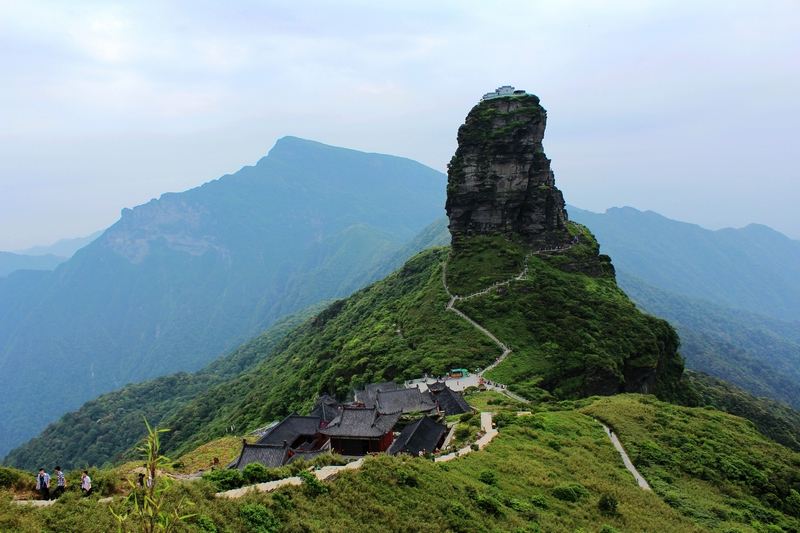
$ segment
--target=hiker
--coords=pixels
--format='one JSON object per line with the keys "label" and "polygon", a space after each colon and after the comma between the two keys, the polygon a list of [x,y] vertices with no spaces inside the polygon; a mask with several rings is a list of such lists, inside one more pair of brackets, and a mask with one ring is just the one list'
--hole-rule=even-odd
{"label": "hiker", "polygon": [[60,466],[56,466],[54,470],[57,480],[57,485],[53,497],[55,499],[59,498],[64,492],[66,487],[65,476]]}
{"label": "hiker", "polygon": [[46,500],[50,500],[49,486],[50,488],[50,476],[45,471],[44,467],[41,467],[37,476],[36,490],[40,493],[41,499]]}
{"label": "hiker", "polygon": [[220,464],[219,458],[218,457],[214,457],[213,460],[211,467],[212,470],[216,470],[219,468]]}
{"label": "hiker", "polygon": [[90,496],[92,493],[92,482],[87,470],[84,470],[81,476],[81,491],[83,492],[83,496],[86,497]]}

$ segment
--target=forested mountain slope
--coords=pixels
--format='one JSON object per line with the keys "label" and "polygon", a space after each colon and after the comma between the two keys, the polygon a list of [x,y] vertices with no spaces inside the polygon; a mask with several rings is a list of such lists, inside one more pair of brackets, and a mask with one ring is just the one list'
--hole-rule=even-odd
{"label": "forested mountain slope", "polygon": [[631,274],[656,287],[682,296],[710,301],[730,308],[739,309],[786,321],[800,321],[800,242],[762,225],[752,224],[740,229],[708,230],[696,225],[672,220],[651,211],[640,211],[630,207],[612,208],[601,214],[570,207],[569,212],[572,219],[589,227],[602,244],[603,252],[613,256],[617,269]]}
{"label": "forested mountain slope", "polygon": [[389,259],[441,212],[445,192],[443,174],[406,159],[337,148],[287,136],[255,165],[183,193],[169,193],[144,205],[124,210],[120,220],[52,273],[18,272],[0,280],[0,405],[0,454],[35,434],[49,422],[91,398],[129,383],[180,370],[193,370],[258,333],[279,318],[325,299],[344,296],[394,268]]}

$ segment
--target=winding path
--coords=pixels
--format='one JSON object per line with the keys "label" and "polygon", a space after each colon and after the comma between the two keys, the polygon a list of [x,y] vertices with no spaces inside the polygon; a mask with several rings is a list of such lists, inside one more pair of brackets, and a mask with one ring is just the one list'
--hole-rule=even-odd
{"label": "winding path", "polygon": [[640,474],[631,461],[620,441],[610,428],[601,422],[598,421],[601,425],[614,446],[619,453],[627,470],[632,474],[638,485],[642,490],[651,491],[651,488],[645,478]]}
{"label": "winding path", "polygon": [[[548,253],[566,251],[574,245],[570,244],[566,246],[540,249],[529,253],[524,258],[522,272],[506,280],[494,284],[469,295],[462,296],[453,294],[450,290],[447,281],[447,260],[443,263],[442,272],[442,283],[449,300],[445,307],[446,311],[451,311],[469,323],[486,336],[501,349],[502,353],[494,362],[479,372],[477,376],[482,376],[503,362],[513,350],[509,347],[488,330],[466,314],[455,307],[457,301],[472,299],[489,293],[499,288],[524,279],[528,272],[528,263],[531,256]],[[494,389],[520,402],[530,403],[530,401],[510,391],[506,387],[489,386]]]}

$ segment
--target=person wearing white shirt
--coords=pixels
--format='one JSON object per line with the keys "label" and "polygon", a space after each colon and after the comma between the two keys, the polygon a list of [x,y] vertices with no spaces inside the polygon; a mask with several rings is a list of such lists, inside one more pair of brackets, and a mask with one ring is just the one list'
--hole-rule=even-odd
{"label": "person wearing white shirt", "polygon": [[81,477],[81,491],[83,492],[83,496],[87,497],[91,495],[92,491],[92,484],[91,479],[88,474],[88,471],[84,470]]}

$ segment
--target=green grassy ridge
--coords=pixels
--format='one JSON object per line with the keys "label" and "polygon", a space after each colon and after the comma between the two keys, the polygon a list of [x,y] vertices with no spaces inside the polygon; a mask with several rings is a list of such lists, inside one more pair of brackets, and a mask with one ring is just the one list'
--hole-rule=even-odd
{"label": "green grassy ridge", "polygon": [[611,398],[602,398],[583,408],[582,412],[602,420],[615,431],[635,464],[659,496],[681,513],[707,527],[717,529],[725,526],[737,531],[798,531],[800,523],[800,454],[773,442],[761,435],[749,421],[708,408],[689,408],[667,404],[650,397],[635,395],[622,395]]}
{"label": "green grassy ridge", "polygon": [[[552,404],[528,416],[516,416],[515,407],[493,403],[500,433],[484,450],[441,465],[421,458],[380,456],[367,459],[361,470],[343,473],[316,492],[305,486],[282,489],[272,494],[252,494],[236,501],[213,498],[214,487],[205,480],[178,484],[169,499],[187,498],[194,503],[190,510],[195,514],[179,531],[436,531],[524,531],[539,532],[708,531],[747,532],[794,531],[800,526],[797,518],[740,489],[743,481],[724,470],[709,478],[703,472],[719,470],[719,460],[735,461],[740,471],[768,466],[775,471],[796,473],[800,455],[762,437],[745,421],[714,410],[677,407],[643,395],[621,395]],[[106,505],[71,495],[52,507],[43,509],[22,508],[9,504],[9,493],[0,492],[0,531],[108,531],[117,529]],[[640,490],[594,416],[612,425],[642,472],[656,489],[652,492]],[[647,450],[651,439],[683,464],[672,467],[668,482],[664,471],[642,463],[640,450]],[[697,443],[704,452],[695,454],[676,445],[675,435],[686,437],[682,442]],[[681,425],[679,434],[658,431],[661,419]],[[616,512],[603,512],[599,504],[603,496],[617,501]],[[478,405],[499,399],[491,394],[476,394],[470,399]],[[737,447],[740,441],[755,451],[752,457]]]}
{"label": "green grassy ridge", "polygon": [[782,444],[796,451],[800,451],[800,413],[786,405],[768,398],[756,398],[746,391],[715,377],[700,373],[688,371],[684,375],[685,385],[689,391],[686,404],[693,406],[708,406],[752,421],[761,433]]}
{"label": "green grassy ridge", "polygon": [[[668,397],[677,388],[683,366],[677,351],[678,337],[668,323],[642,313],[616,284],[608,258],[598,255],[598,246],[587,229],[574,225],[573,230],[581,232],[579,244],[562,253],[529,256],[527,277],[479,297],[457,302],[456,307],[488,329],[514,351],[508,358],[487,374],[488,378],[511,386],[515,391],[532,398],[572,398],[594,394],[611,394],[624,391],[660,392]],[[483,239],[475,241],[475,253],[470,255],[469,244],[460,249],[448,266],[448,280],[450,271],[460,272],[477,263],[487,272],[504,272],[510,270],[507,254],[498,256],[495,268]],[[525,250],[518,247],[517,258],[524,257]]]}

